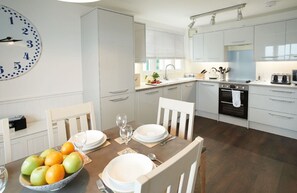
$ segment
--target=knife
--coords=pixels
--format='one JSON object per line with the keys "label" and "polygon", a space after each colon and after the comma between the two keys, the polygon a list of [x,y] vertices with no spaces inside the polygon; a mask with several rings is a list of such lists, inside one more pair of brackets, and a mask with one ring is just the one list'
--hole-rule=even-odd
{"label": "knife", "polygon": [[177,136],[174,136],[170,137],[164,140],[160,143],[161,146],[166,144],[168,142],[175,139],[176,137]]}

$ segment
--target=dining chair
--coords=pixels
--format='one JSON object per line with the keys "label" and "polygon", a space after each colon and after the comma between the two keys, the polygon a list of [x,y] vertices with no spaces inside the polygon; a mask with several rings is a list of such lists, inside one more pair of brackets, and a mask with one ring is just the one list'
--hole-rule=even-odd
{"label": "dining chair", "polygon": [[[195,109],[195,104],[193,103],[177,100],[160,97],[159,100],[158,115],[157,120],[157,124],[163,125],[167,130],[170,130],[170,135],[174,135],[187,140],[192,141],[193,135],[194,121],[195,113],[194,115]],[[201,188],[201,193],[205,193],[206,185],[206,157],[205,153],[201,154],[201,163],[199,169],[200,184]],[[206,147],[203,147],[203,152],[205,152]]]}
{"label": "dining chair", "polygon": [[159,100],[158,113],[157,120],[157,124],[163,125],[167,130],[170,130],[170,134],[173,135],[192,141],[193,136],[194,116],[194,112],[195,104],[193,103],[177,100],[160,97]]}
{"label": "dining chair", "polygon": [[181,151],[165,162],[151,171],[147,174],[141,176],[136,180],[135,184],[134,193],[178,193],[193,193],[195,188],[195,183],[197,174],[197,170],[199,166],[201,153],[203,144],[203,138],[197,136],[193,142],[192,142],[186,147]]}
{"label": "dining chair", "polygon": [[[92,129],[95,130],[96,128],[94,108],[92,102],[87,102],[89,103],[84,103],[65,107],[46,110],[47,129],[48,133],[49,147],[54,147],[54,146],[63,144],[66,141],[73,135],[80,131],[84,131]],[[57,128],[58,137],[58,141],[56,144],[54,138],[54,129]]]}
{"label": "dining chair", "polygon": [[11,143],[10,139],[9,126],[9,122],[8,118],[5,118],[0,120],[0,135],[1,133],[3,137],[4,151],[4,162],[5,164],[12,161]]}

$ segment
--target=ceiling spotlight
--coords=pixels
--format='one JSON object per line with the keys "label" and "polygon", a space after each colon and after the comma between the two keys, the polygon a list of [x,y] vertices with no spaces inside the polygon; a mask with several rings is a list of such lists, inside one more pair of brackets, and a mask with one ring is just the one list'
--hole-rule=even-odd
{"label": "ceiling spotlight", "polygon": [[211,18],[210,24],[213,25],[215,25],[215,18],[216,14],[214,13]]}
{"label": "ceiling spotlight", "polygon": [[243,19],[243,17],[242,13],[241,8],[238,8],[237,21],[239,21]]}
{"label": "ceiling spotlight", "polygon": [[57,0],[60,1],[74,3],[88,3],[100,1],[101,0]]}
{"label": "ceiling spotlight", "polygon": [[188,26],[190,29],[194,26],[195,22],[195,20],[193,20]]}

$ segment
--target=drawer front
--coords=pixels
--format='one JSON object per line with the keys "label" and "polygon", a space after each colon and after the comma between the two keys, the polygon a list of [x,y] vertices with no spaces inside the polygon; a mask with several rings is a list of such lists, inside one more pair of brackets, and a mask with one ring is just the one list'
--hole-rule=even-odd
{"label": "drawer front", "polygon": [[270,111],[262,110],[261,109],[249,108],[249,121],[251,121],[264,124],[282,128],[291,130],[296,131],[297,131],[297,115],[288,114]]}
{"label": "drawer front", "polygon": [[297,88],[283,88],[271,86],[270,87],[256,86],[250,86],[249,88],[249,92],[253,94],[260,94],[272,96],[284,97],[293,98],[297,98]]}
{"label": "drawer front", "polygon": [[291,98],[280,97],[272,96],[258,95],[254,94],[250,94],[249,101],[249,106],[252,107],[268,110],[280,112],[292,114],[297,114],[297,99]]}
{"label": "drawer front", "polygon": [[171,85],[173,86],[169,86],[163,87],[163,97],[177,100],[181,100],[181,86],[179,85]]}

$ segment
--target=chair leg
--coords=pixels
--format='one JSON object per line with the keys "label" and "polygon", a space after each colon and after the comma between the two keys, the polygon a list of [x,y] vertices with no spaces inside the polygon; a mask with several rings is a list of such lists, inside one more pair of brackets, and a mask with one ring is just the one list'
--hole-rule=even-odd
{"label": "chair leg", "polygon": [[205,152],[201,154],[200,165],[199,171],[200,181],[201,193],[205,193],[206,191],[206,157]]}

